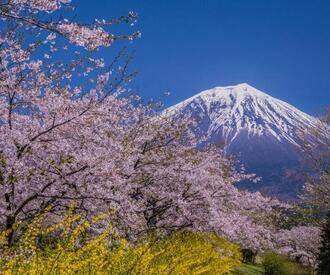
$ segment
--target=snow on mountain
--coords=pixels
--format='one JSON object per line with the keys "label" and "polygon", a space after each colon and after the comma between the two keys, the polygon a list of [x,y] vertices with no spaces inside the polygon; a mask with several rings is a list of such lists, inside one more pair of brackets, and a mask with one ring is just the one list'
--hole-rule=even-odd
{"label": "snow on mountain", "polygon": [[197,120],[196,131],[205,136],[208,141],[225,145],[226,153],[236,155],[250,172],[254,172],[263,177],[263,182],[257,186],[250,184],[251,189],[265,191],[283,197],[283,194],[298,192],[287,185],[288,181],[283,176],[286,170],[296,166],[298,162],[297,149],[300,142],[299,134],[302,130],[317,126],[317,119],[301,111],[289,104],[266,94],[247,84],[243,83],[234,86],[218,87],[204,91],[167,109],[165,113],[170,116],[175,116],[183,114],[190,115]]}
{"label": "snow on mountain", "polygon": [[279,141],[286,141],[299,146],[297,139],[297,132],[312,126],[316,126],[316,119],[306,114],[285,102],[270,96],[245,83],[233,86],[219,87],[204,91],[182,102],[167,109],[168,114],[174,115],[175,113],[186,112],[189,110],[193,113],[199,112],[199,117],[208,116],[210,120],[210,124],[208,128],[208,135],[210,136],[221,129],[225,142],[230,144],[238,135],[240,131],[245,130],[248,136],[260,136],[264,135],[273,137]]}

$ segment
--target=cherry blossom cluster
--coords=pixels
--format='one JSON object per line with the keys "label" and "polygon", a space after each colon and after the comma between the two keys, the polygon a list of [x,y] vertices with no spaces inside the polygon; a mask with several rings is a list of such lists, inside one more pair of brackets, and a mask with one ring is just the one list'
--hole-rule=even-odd
{"label": "cherry blossom cluster", "polygon": [[61,8],[61,4],[67,4],[71,2],[71,0],[14,0],[10,1],[13,5],[17,5],[29,7],[33,9],[39,10],[41,11],[52,12]]}
{"label": "cherry blossom cluster", "polygon": [[277,251],[282,254],[287,255],[294,260],[298,260],[303,263],[311,266],[316,267],[317,263],[318,249],[320,246],[320,241],[321,231],[319,227],[311,226],[296,226],[289,230],[281,230],[277,233],[276,237]]}
{"label": "cherry blossom cluster", "polygon": [[[70,21],[60,15],[56,15],[63,7],[67,7],[71,0],[8,0],[0,4],[0,14],[3,20],[11,22],[15,22],[24,29],[28,28],[33,29],[45,30],[54,34],[58,34],[65,37],[77,46],[81,46],[89,50],[94,50],[102,46],[105,47],[109,47],[115,39],[122,39],[133,40],[140,37],[140,32],[135,32],[128,35],[115,36],[103,27],[110,26],[124,22],[133,25],[137,19],[137,15],[130,11],[127,16],[122,16],[114,20],[107,21],[105,20],[97,20],[92,24],[83,24],[78,22]],[[44,16],[51,13],[52,13],[52,17]],[[72,9],[75,7],[71,6],[69,7]]]}
{"label": "cherry blossom cluster", "polygon": [[80,25],[74,22],[73,23],[67,22],[60,22],[58,25],[57,30],[68,37],[71,42],[79,46],[82,46],[90,50],[94,50],[102,46],[108,47],[112,44],[114,39],[112,35],[108,33],[101,27],[92,27],[92,28]]}

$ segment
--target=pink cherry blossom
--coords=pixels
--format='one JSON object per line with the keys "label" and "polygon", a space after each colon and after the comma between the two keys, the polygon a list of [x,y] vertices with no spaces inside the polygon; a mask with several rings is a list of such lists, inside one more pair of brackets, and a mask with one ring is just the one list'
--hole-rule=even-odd
{"label": "pink cherry blossom", "polygon": [[317,261],[318,249],[320,245],[320,237],[321,233],[319,227],[311,226],[298,226],[293,228],[290,230],[280,230],[276,236],[277,250],[279,253],[287,255],[293,259],[298,260],[303,263],[310,266],[316,267]]}

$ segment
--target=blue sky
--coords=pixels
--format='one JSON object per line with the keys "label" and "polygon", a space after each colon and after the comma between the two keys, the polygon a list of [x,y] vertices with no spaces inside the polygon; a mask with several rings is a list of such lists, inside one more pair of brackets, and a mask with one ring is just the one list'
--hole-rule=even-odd
{"label": "blue sky", "polygon": [[171,91],[171,96],[165,99],[165,104],[169,106],[208,88],[246,82],[255,87],[287,102],[310,114],[317,114],[325,105],[330,104],[330,1],[321,0],[158,0],[95,0],[91,1],[73,1],[79,19],[88,21],[94,18],[108,18],[124,14],[131,10],[137,12],[141,18],[132,30],[141,30],[143,37],[128,47],[136,53],[131,67],[138,70],[139,74],[133,84],[134,89],[145,98],[160,98],[165,91]]}

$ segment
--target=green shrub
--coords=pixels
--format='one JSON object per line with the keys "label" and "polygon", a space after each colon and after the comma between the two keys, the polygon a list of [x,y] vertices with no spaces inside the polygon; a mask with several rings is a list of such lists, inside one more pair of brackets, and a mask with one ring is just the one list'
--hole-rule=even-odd
{"label": "green shrub", "polygon": [[285,257],[274,253],[266,253],[263,257],[262,265],[263,265],[265,271],[265,275],[290,275],[291,273],[292,266],[290,261]]}
{"label": "green shrub", "polygon": [[330,274],[330,211],[329,209],[327,216],[326,223],[325,223],[322,231],[321,240],[321,245],[319,254],[318,259],[319,263],[318,270],[318,274],[324,275],[329,274]]}

